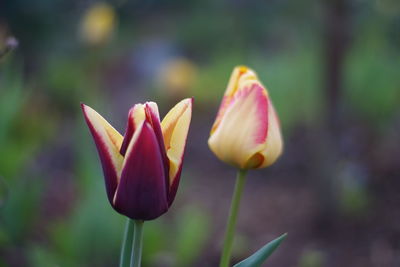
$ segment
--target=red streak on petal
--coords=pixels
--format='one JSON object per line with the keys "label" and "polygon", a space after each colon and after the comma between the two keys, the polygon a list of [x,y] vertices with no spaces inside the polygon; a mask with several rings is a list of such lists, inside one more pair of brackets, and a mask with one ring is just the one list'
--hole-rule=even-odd
{"label": "red streak on petal", "polygon": [[217,129],[227,109],[234,99],[237,92],[239,88],[239,81],[242,75],[249,71],[250,70],[246,67],[241,67],[239,68],[239,72],[236,78],[233,91],[228,95],[226,92],[225,95],[224,95],[219,108],[215,122],[211,130],[211,134]]}
{"label": "red streak on petal", "polygon": [[261,144],[266,142],[268,130],[268,117],[269,109],[268,107],[269,103],[270,103],[265,90],[260,84],[256,83],[252,85],[251,90],[256,90],[257,94],[256,98],[257,118],[259,122],[259,127],[255,137],[257,143]]}
{"label": "red streak on petal", "polygon": [[245,87],[234,95],[232,100],[230,104],[232,105],[240,99],[250,97],[254,97],[254,103],[256,110],[255,118],[248,117],[249,120],[256,120],[257,126],[257,130],[254,137],[257,144],[262,144],[266,142],[267,135],[268,131],[268,115],[269,109],[268,111],[269,100],[265,89],[259,83],[255,82]]}

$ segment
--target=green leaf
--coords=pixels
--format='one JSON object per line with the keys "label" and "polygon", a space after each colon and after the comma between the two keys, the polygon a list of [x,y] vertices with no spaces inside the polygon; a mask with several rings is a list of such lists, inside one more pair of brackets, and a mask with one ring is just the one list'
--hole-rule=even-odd
{"label": "green leaf", "polygon": [[240,262],[233,266],[234,267],[258,267],[272,254],[285,238],[286,238],[287,234],[286,233],[272,241],[267,244],[260,249],[252,255],[246,259]]}

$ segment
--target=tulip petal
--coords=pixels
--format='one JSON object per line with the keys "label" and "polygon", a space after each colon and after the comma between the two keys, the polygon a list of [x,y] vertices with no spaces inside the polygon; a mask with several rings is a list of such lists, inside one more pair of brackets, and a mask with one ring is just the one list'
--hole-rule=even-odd
{"label": "tulip petal", "polygon": [[160,150],[164,165],[165,174],[167,189],[169,188],[169,159],[168,159],[165,147],[164,142],[162,131],[160,123],[160,119],[157,104],[153,102],[146,102],[145,107],[146,117],[146,121],[150,123],[152,127],[159,145]]}
{"label": "tulip petal", "polygon": [[123,138],[103,117],[94,110],[88,106],[81,104],[81,107],[86,121],[95,142],[102,165],[105,181],[107,194],[108,198],[111,203],[116,189],[121,172],[123,160],[123,156],[119,152]]}
{"label": "tulip petal", "polygon": [[145,121],[149,122],[153,129],[159,144],[165,168],[165,176],[169,185],[168,176],[169,168],[169,164],[165,149],[160,123],[159,113],[157,104],[154,102],[147,102],[144,104],[136,104],[130,111],[128,115],[128,119],[127,128],[122,146],[120,152],[124,156],[131,140],[135,130],[139,125]]}
{"label": "tulip petal", "polygon": [[137,104],[132,108],[131,108],[128,114],[128,120],[126,130],[124,137],[123,142],[121,146],[120,153],[124,156],[135,131],[141,123],[145,120],[146,116],[144,106],[143,104]]}
{"label": "tulip petal", "polygon": [[248,168],[247,163],[252,156],[263,149],[266,141],[268,122],[268,100],[267,93],[260,83],[254,81],[247,84],[236,93],[233,100],[227,108],[225,113],[219,125],[211,135],[208,142],[211,149],[220,159],[240,168]]}
{"label": "tulip petal", "polygon": [[156,137],[160,147],[160,152],[161,150],[163,155],[164,157],[164,154],[166,159],[166,154],[164,144],[160,121],[157,104],[153,102],[147,102],[145,105],[146,121],[149,122],[154,131]]}
{"label": "tulip petal", "polygon": [[267,141],[264,148],[261,152],[264,158],[262,165],[259,167],[261,168],[269,166],[274,163],[281,154],[283,149],[283,142],[280,129],[279,121],[275,110],[270,100],[268,105],[269,109],[268,115],[269,113],[268,124],[269,122],[267,137]]}
{"label": "tulip petal", "polygon": [[233,96],[239,88],[239,84],[242,79],[243,81],[244,76],[246,80],[250,79],[255,80],[257,80],[257,76],[254,71],[249,68],[245,66],[238,66],[236,67],[235,67],[232,73],[226,90],[224,94],[226,96]]}
{"label": "tulip petal", "polygon": [[179,183],[187,137],[192,114],[192,107],[193,99],[184,99],[172,108],[165,117],[161,124],[164,140],[164,142],[170,164],[169,175],[170,183],[169,204],[171,204],[174,200]]}
{"label": "tulip petal", "polygon": [[[159,124],[160,119],[157,104],[153,102],[147,102],[144,104],[137,104],[132,108],[130,110],[128,116],[128,120],[125,134],[123,144],[122,143],[120,154],[124,155],[135,130],[145,119],[152,124],[153,120]],[[156,132],[157,138],[162,137],[160,129],[158,134]]]}
{"label": "tulip petal", "polygon": [[160,119],[158,107],[156,103],[151,101],[145,103],[145,106],[148,111],[151,111],[152,116],[154,116],[160,123]]}
{"label": "tulip petal", "polygon": [[129,144],[124,161],[121,175],[121,179],[115,194],[113,203],[114,208],[119,212],[133,219],[149,220],[154,219],[166,212],[168,208],[166,186],[166,181],[164,173],[164,166],[160,151],[158,142],[154,132],[151,126],[148,122],[144,121],[136,130]]}
{"label": "tulip petal", "polygon": [[211,131],[211,135],[219,125],[227,109],[233,100],[235,94],[241,87],[241,83],[248,81],[257,81],[257,76],[254,71],[244,66],[235,67],[232,73],[226,90],[218,111],[216,119],[213,125]]}

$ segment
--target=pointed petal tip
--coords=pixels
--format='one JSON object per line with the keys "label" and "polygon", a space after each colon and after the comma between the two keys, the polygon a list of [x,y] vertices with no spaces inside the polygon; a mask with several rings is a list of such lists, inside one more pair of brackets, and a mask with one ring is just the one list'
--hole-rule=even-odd
{"label": "pointed petal tip", "polygon": [[193,105],[194,99],[193,97],[189,97],[191,98],[186,98],[180,101],[180,103],[179,101],[177,105],[181,104],[185,104],[189,106]]}
{"label": "pointed petal tip", "polygon": [[88,109],[90,109],[90,107],[82,103],[80,105],[85,119],[89,124],[90,122],[89,116],[88,112]]}
{"label": "pointed petal tip", "polygon": [[184,99],[180,102],[186,104],[188,108],[192,109],[194,101],[194,98],[192,97]]}
{"label": "pointed petal tip", "polygon": [[233,73],[234,74],[238,75],[239,77],[247,73],[250,73],[254,75],[256,74],[254,70],[251,68],[245,65],[239,65],[234,68]]}
{"label": "pointed petal tip", "polygon": [[88,119],[88,112],[94,111],[95,113],[95,110],[89,106],[81,102],[80,105],[86,119],[87,117]]}
{"label": "pointed petal tip", "polygon": [[234,69],[234,71],[245,72],[250,69],[245,65],[237,65]]}
{"label": "pointed petal tip", "polygon": [[97,148],[103,170],[106,187],[107,195],[111,204],[111,202],[116,188],[117,187],[119,174],[121,167],[123,158],[120,154],[119,151],[122,141],[122,136],[99,114],[94,110],[81,102],[81,106],[83,113],[83,115],[91,133],[94,141]]}
{"label": "pointed petal tip", "polygon": [[85,108],[88,106],[86,105],[82,102],[80,102],[80,106],[83,112],[84,110],[85,112]]}

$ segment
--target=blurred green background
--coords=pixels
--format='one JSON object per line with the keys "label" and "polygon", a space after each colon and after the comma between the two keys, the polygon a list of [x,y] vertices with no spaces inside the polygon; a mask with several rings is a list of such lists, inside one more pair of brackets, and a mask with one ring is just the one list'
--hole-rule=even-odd
{"label": "blurred green background", "polygon": [[[249,172],[240,213],[233,261],[237,262],[282,233],[288,232],[289,236],[265,266],[333,267],[337,266],[390,267],[400,266],[400,15],[400,2],[396,0],[267,0],[263,1],[245,0],[159,0],[116,0],[105,2],[85,0],[4,0],[0,4],[0,85],[0,266],[117,266],[125,218],[112,210],[106,198],[101,168],[95,148],[79,107],[80,102],[90,105],[105,117],[123,134],[128,109],[137,102],[156,101],[163,116],[180,98],[195,97],[195,105],[180,188],[172,209],[159,219],[145,224],[144,266],[217,266],[228,209],[234,183],[234,170],[217,160],[207,148],[208,134],[233,67],[244,64],[256,70],[269,91],[280,117],[285,143],[285,153],[277,164],[267,169]],[[18,40],[19,46],[9,53],[11,36]]]}

